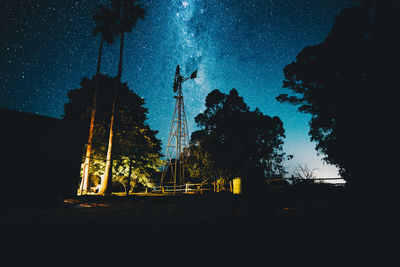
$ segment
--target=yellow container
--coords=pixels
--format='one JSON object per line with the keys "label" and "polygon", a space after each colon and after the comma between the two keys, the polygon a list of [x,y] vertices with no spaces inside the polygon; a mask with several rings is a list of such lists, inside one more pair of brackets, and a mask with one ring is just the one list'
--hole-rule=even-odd
{"label": "yellow container", "polygon": [[239,177],[233,179],[233,191],[232,189],[233,194],[240,194],[242,193],[241,182],[241,178]]}

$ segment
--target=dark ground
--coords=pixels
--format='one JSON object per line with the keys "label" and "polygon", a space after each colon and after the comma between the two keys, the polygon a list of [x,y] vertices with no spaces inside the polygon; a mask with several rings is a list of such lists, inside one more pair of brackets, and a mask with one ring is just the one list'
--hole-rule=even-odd
{"label": "dark ground", "polygon": [[242,196],[236,196],[229,193],[211,193],[199,195],[139,196],[111,196],[107,197],[91,196],[75,197],[62,200],[46,207],[33,207],[31,202],[28,209],[23,207],[2,210],[0,227],[10,234],[14,232],[45,233],[65,233],[70,232],[88,236],[103,232],[115,237],[134,236],[141,239],[185,237],[189,238],[206,237],[246,238],[253,235],[262,236],[271,236],[300,235],[317,236],[321,234],[329,236],[335,233],[341,233],[350,227],[349,209],[344,188],[336,187],[319,187],[317,191],[299,187],[295,188],[289,188],[267,193],[260,197]]}
{"label": "dark ground", "polygon": [[322,265],[331,262],[340,263],[349,256],[358,259],[356,252],[362,246],[378,245],[372,242],[371,228],[366,229],[365,217],[359,218],[359,213],[353,205],[349,205],[345,188],[310,185],[314,188],[297,186],[266,193],[260,197],[242,196],[235,196],[230,193],[211,193],[199,195],[106,197],[90,196],[67,198],[46,207],[38,207],[2,209],[0,216],[0,225],[2,241],[10,251],[35,251],[34,256],[41,262],[49,250],[74,264],[78,258],[91,265],[102,261],[106,258],[112,262],[135,262],[139,258],[141,263],[155,265],[166,263],[192,263],[227,266],[228,262],[237,265],[253,266],[268,262],[273,259],[281,264],[271,266],[282,266],[284,261],[298,262],[300,255],[303,263],[323,257]]}

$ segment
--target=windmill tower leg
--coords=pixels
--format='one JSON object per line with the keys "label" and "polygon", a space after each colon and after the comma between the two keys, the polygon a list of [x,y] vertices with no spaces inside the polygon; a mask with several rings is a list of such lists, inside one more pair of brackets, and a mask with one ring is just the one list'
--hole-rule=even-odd
{"label": "windmill tower leg", "polygon": [[[162,187],[165,183],[169,183],[173,182],[174,184],[174,192],[176,189],[176,165],[174,161],[174,159],[176,155],[177,146],[176,145],[176,136],[178,120],[177,121],[178,102],[176,102],[173,116],[167,146],[165,157],[166,166],[163,170],[161,180],[161,185]],[[168,177],[166,177],[168,172]]]}

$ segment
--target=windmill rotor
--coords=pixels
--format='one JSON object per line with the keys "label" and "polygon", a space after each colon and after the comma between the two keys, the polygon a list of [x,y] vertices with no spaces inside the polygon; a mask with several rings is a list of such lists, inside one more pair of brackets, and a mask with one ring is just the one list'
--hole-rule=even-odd
{"label": "windmill rotor", "polygon": [[191,76],[186,78],[180,75],[180,67],[178,64],[177,66],[174,80],[173,89],[174,93],[176,93],[180,87],[181,87],[183,82],[189,79],[193,79],[197,77],[197,70],[196,70],[190,75]]}

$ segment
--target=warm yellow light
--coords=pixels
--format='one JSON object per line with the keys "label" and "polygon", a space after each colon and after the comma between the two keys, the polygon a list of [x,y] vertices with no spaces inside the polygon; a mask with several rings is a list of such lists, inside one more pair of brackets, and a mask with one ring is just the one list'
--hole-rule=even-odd
{"label": "warm yellow light", "polygon": [[233,180],[233,191],[232,189],[233,194],[240,194],[242,193],[241,190],[242,192],[241,187],[241,178],[239,177],[235,178]]}

